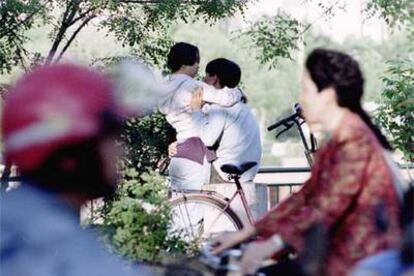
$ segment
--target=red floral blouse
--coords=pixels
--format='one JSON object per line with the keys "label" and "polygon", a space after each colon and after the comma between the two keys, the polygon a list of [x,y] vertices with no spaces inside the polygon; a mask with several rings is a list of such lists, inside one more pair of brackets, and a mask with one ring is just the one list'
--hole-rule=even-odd
{"label": "red floral blouse", "polygon": [[[333,231],[330,242],[330,250],[325,269],[327,275],[348,275],[356,262],[365,257],[387,248],[398,246],[400,240],[399,213],[399,200],[393,182],[393,176],[384,156],[382,148],[374,135],[362,120],[356,114],[349,112],[344,117],[340,125],[333,134],[332,138],[318,151],[310,178],[297,193],[283,201],[269,212],[254,225],[260,236],[268,237],[274,234],[279,234],[283,240],[300,252],[303,247],[305,231],[313,224],[317,222],[322,223],[329,231]],[[378,206],[383,206],[384,214],[388,227],[381,232],[376,225],[376,214],[378,214]]]}

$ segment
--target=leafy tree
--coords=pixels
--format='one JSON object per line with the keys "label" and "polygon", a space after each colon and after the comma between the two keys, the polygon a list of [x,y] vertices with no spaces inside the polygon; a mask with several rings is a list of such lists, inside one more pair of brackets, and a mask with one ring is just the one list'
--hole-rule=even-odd
{"label": "leafy tree", "polygon": [[406,27],[410,28],[414,27],[414,2],[411,0],[401,0],[397,1],[381,0],[371,0],[367,2],[366,10],[369,15],[378,14],[384,19],[386,23],[392,27]]}
{"label": "leafy tree", "polygon": [[243,35],[248,36],[251,40],[252,44],[252,48],[259,49],[258,60],[263,64],[269,64],[270,69],[276,67],[280,58],[285,58],[293,60],[292,51],[294,50],[298,50],[298,42],[302,34],[301,28],[302,29],[301,25],[297,20],[292,18],[287,14],[280,11],[276,16],[260,20],[253,24]]}
{"label": "leafy tree", "polygon": [[168,196],[165,187],[165,179],[152,171],[140,175],[136,169],[130,168],[123,171],[124,175],[122,184],[118,190],[113,200],[106,202],[104,206],[101,214],[103,221],[102,227],[104,235],[104,241],[110,243],[117,252],[130,259],[136,261],[138,260],[143,261],[157,262],[161,261],[163,254],[183,253],[187,245],[178,239],[176,235],[170,231],[171,219],[171,214],[170,207],[168,203]]}
{"label": "leafy tree", "polygon": [[[257,58],[262,64],[266,64],[272,67],[276,67],[281,58],[294,59],[294,53],[298,48],[306,32],[312,29],[312,25],[318,20],[332,18],[338,10],[346,9],[348,2],[341,0],[326,1],[308,0],[304,0],[307,2],[316,2],[321,11],[321,15],[318,19],[311,23],[299,22],[280,10],[277,15],[263,19],[252,25],[250,29],[245,34],[250,37],[253,47],[260,49]],[[366,17],[378,16],[386,21],[390,27],[395,29],[400,28],[406,29],[414,38],[414,2],[411,0],[391,1],[385,0],[370,0],[365,3],[364,11]]]}
{"label": "leafy tree", "polygon": [[44,9],[40,0],[27,1],[11,0],[0,2],[0,73],[10,72],[13,66],[15,66],[19,64],[25,66],[25,62],[27,58],[30,58],[30,53],[25,49],[24,44],[28,39],[25,34],[26,31],[35,26],[35,18],[45,19]]}
{"label": "leafy tree", "polygon": [[[156,64],[160,63],[160,57],[164,56],[172,42],[166,33],[167,28],[174,22],[181,19],[185,22],[195,19],[202,19],[207,22],[214,22],[218,19],[231,15],[238,11],[243,10],[246,5],[245,1],[228,0],[196,1],[162,0],[56,0],[3,0],[0,6],[0,47],[0,72],[9,72],[15,64],[27,64],[30,56],[47,63],[58,62],[63,56],[79,34],[87,25],[94,23],[99,31],[114,35],[125,47],[130,47],[134,49],[134,53]],[[23,44],[28,40],[24,32],[33,27],[36,22],[54,26],[52,30],[48,35],[52,44],[47,54],[41,53],[29,53]]]}
{"label": "leafy tree", "polygon": [[157,113],[140,119],[132,119],[127,122],[124,127],[121,136],[121,140],[125,151],[124,166],[127,168],[135,168],[141,173],[150,170],[155,170],[159,169],[162,174],[167,167],[168,163],[167,157],[168,145],[175,140],[175,131],[167,122],[163,114]]}
{"label": "leafy tree", "polygon": [[[252,47],[259,49],[257,56],[257,58],[261,63],[269,66],[269,68],[276,68],[278,65],[280,60],[284,59],[295,60],[296,58],[295,52],[300,51],[300,45],[303,44],[303,37],[316,21],[311,23],[300,22],[292,17],[287,13],[281,10],[274,16],[270,17],[266,17],[250,26],[250,28],[242,34],[250,38]],[[319,2],[318,5],[322,11],[319,19],[318,20],[323,18],[327,19],[333,16],[337,9],[344,9],[344,4],[339,0],[333,1],[333,3],[327,4],[317,1],[311,0],[304,0],[308,2]]]}
{"label": "leafy tree", "polygon": [[377,116],[379,122],[389,133],[395,146],[400,149],[406,159],[410,162],[414,162],[414,113],[413,109],[414,103],[414,60],[409,60],[391,62],[386,76],[382,78],[385,87],[383,91]]}

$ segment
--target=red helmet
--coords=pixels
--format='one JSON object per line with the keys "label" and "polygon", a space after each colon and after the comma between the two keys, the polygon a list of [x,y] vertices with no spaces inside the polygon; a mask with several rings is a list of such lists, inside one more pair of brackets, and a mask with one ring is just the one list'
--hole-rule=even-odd
{"label": "red helmet", "polygon": [[103,74],[75,65],[52,65],[39,68],[24,76],[8,94],[5,101],[2,119],[2,130],[5,147],[6,162],[14,163],[23,171],[30,171],[41,165],[51,153],[62,147],[96,137],[100,134],[103,123],[103,114],[111,114],[115,116],[120,116],[124,113],[115,100],[113,86]]}

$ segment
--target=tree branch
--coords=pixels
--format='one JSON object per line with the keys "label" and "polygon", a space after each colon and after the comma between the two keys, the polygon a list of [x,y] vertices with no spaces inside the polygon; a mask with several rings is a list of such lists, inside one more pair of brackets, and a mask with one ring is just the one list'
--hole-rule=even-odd
{"label": "tree branch", "polygon": [[70,26],[70,22],[72,21],[78,10],[79,4],[78,0],[73,0],[69,2],[68,2],[67,6],[62,18],[62,22],[58,32],[52,46],[46,59],[46,60],[45,64],[49,64],[51,63],[58,48],[63,39],[65,34],[67,30]]}
{"label": "tree branch", "polygon": [[97,7],[92,7],[88,9],[84,12],[80,14],[79,15],[79,16],[73,19],[70,24],[72,25],[75,24],[75,23],[83,18],[89,13],[97,9],[95,8]]}
{"label": "tree branch", "polygon": [[97,17],[94,15],[88,18],[84,21],[82,23],[75,31],[65,45],[60,53],[58,57],[55,61],[55,62],[59,62],[68,48],[71,44],[75,38],[81,30],[83,28],[94,18]]}
{"label": "tree branch", "polygon": [[332,11],[335,6],[339,3],[339,1],[335,1],[335,2],[324,10],[318,18],[317,18],[312,22],[308,24],[307,25],[302,32],[299,33],[299,36],[302,35],[308,31],[314,24],[320,20],[331,11]]}

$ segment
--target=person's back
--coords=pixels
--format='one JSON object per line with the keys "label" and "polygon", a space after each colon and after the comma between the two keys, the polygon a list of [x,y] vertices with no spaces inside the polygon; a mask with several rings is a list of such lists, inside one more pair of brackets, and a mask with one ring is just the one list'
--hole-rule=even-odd
{"label": "person's back", "polygon": [[[227,164],[241,165],[246,162],[256,162],[257,165],[245,172],[241,177],[241,182],[248,182],[253,180],[259,168],[262,151],[261,147],[260,130],[257,121],[247,103],[247,98],[243,92],[243,96],[237,104],[229,107],[225,107],[214,104],[205,104],[201,110],[193,112],[193,123],[199,128],[200,136],[206,146],[213,148],[216,152],[216,158],[213,162],[214,169],[218,173],[219,177],[218,179],[213,171],[211,182],[220,182],[228,180],[226,174],[220,170],[222,165]],[[241,69],[235,62],[223,58],[219,58],[209,62],[206,67],[206,71],[205,82],[218,88],[228,87],[235,88],[239,84],[241,77]]]}
{"label": "person's back", "polygon": [[227,175],[221,171],[220,167],[225,164],[233,164],[240,165],[246,162],[257,162],[257,165],[247,171],[242,175],[241,180],[243,182],[253,181],[259,169],[262,152],[259,126],[249,106],[246,103],[240,102],[231,107],[223,107],[216,105],[210,105],[208,109],[208,113],[213,113],[221,110],[225,117],[224,127],[218,142],[219,142],[216,152],[217,159],[212,163],[215,169],[223,180],[227,180]]}

